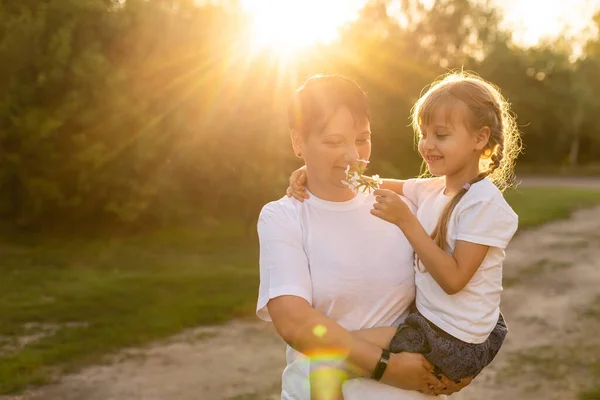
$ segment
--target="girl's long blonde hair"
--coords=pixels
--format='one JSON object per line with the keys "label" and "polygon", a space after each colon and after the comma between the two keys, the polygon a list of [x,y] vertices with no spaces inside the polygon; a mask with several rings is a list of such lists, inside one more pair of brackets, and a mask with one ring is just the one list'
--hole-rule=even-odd
{"label": "girl's long blonde hair", "polygon": [[[427,91],[416,103],[412,110],[412,124],[418,141],[421,131],[421,126],[431,123],[442,106],[449,114],[457,111],[464,105],[468,110],[466,124],[471,131],[476,131],[486,126],[491,130],[489,141],[480,158],[480,172],[469,184],[473,185],[487,177],[502,191],[514,184],[514,166],[516,159],[522,148],[521,138],[515,116],[511,113],[509,104],[496,86],[475,75],[463,72],[455,72],[447,75],[432,84]],[[444,208],[431,237],[439,247],[445,251],[448,226],[452,213],[468,189],[463,188],[451,198]]]}

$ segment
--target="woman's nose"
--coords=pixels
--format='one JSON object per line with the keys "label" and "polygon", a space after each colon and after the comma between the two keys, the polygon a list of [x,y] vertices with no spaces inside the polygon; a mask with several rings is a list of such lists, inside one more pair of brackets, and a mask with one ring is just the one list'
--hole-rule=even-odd
{"label": "woman's nose", "polygon": [[359,159],[359,155],[357,147],[355,145],[351,145],[346,147],[345,156],[346,161],[350,163],[355,161]]}

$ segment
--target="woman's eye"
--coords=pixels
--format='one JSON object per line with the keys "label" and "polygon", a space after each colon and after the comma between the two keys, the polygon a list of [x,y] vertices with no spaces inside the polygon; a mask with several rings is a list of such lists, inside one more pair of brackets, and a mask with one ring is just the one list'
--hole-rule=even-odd
{"label": "woman's eye", "polygon": [[357,142],[361,143],[365,143],[369,141],[369,139],[358,139]]}
{"label": "woman's eye", "polygon": [[341,142],[331,142],[329,141],[324,143],[327,145],[334,146],[340,145],[343,143]]}

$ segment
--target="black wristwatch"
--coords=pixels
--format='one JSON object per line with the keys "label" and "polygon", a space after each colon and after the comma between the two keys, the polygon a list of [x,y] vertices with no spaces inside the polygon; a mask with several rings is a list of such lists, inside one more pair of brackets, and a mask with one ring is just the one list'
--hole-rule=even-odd
{"label": "black wristwatch", "polygon": [[373,380],[379,381],[382,377],[386,369],[390,359],[390,351],[386,349],[384,349],[383,348],[381,357],[373,372],[372,377]]}

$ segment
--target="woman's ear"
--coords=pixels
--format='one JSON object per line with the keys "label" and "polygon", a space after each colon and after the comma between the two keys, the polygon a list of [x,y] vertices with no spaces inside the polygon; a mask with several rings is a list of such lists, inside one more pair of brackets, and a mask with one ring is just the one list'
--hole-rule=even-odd
{"label": "woman's ear", "polygon": [[491,129],[487,126],[485,126],[480,129],[474,134],[475,146],[476,150],[480,151],[484,150],[487,146],[489,142],[491,134]]}
{"label": "woman's ear", "polygon": [[290,131],[290,135],[291,137],[293,150],[295,154],[298,158],[302,157],[303,144],[303,140],[302,136],[297,130],[291,129]]}

